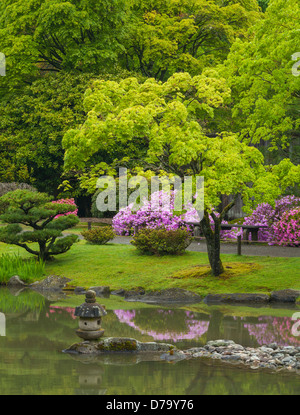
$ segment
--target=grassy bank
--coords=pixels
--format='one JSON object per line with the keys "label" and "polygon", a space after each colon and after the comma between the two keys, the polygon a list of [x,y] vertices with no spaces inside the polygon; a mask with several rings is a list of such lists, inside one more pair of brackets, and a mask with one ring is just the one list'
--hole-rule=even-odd
{"label": "grassy bank", "polygon": [[[166,256],[160,257],[140,255],[133,246],[114,244],[109,244],[102,246],[89,245],[83,240],[74,245],[70,251],[57,257],[52,261],[46,264],[45,275],[58,275],[67,277],[72,280],[72,285],[87,287],[98,285],[107,285],[114,289],[123,288],[128,289],[139,286],[149,289],[160,289],[172,287],[184,288],[205,295],[209,293],[248,292],[256,292],[267,293],[273,290],[289,288],[300,289],[300,258],[249,257],[251,256],[221,255],[226,271],[220,278],[212,276],[209,271],[207,255],[205,253],[187,252],[181,256]],[[18,253],[26,258],[30,255],[20,248],[0,243],[0,253]]]}

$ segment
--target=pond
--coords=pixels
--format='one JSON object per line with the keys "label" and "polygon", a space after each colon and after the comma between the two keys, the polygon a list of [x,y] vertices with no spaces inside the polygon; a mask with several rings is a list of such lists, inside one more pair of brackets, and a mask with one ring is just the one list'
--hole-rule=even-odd
{"label": "pond", "polygon": [[[254,370],[210,359],[186,360],[176,362],[156,361],[144,361],[133,354],[106,355],[95,358],[85,358],[61,352],[66,348],[79,340],[75,333],[79,323],[73,313],[75,306],[84,302],[84,296],[69,294],[61,298],[47,298],[31,290],[12,292],[5,288],[0,289],[0,395],[7,395],[160,395],[212,395],[221,394],[240,395],[277,394],[300,395],[300,376],[294,373],[283,372],[273,373],[269,370]],[[245,346],[256,347],[276,341],[279,345],[289,345],[300,346],[300,337],[292,336],[291,329],[293,323],[291,316],[299,309],[263,308],[228,306],[208,306],[201,303],[196,305],[185,307],[175,307],[151,306],[139,303],[129,303],[115,295],[108,298],[98,298],[98,302],[106,306],[108,314],[103,319],[103,326],[106,336],[131,337],[141,341],[154,341],[172,343],[181,349],[204,345],[208,340],[229,339]]]}

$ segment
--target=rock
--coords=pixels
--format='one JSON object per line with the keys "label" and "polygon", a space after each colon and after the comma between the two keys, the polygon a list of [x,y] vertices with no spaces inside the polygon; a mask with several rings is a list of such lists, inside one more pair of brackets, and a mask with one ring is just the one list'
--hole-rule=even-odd
{"label": "rock", "polygon": [[262,352],[271,353],[273,353],[273,349],[268,347],[263,346],[259,348]]}
{"label": "rock", "polygon": [[146,342],[138,342],[137,345],[138,351],[145,352],[166,352],[172,350],[176,351],[176,347],[173,345],[166,343]]}
{"label": "rock", "polygon": [[79,343],[74,344],[64,351],[64,352],[84,354],[101,354],[107,352],[168,352],[173,349],[177,353],[177,348],[170,344],[163,343],[149,342],[144,343],[132,338],[126,338],[112,337],[110,338],[104,338],[99,341],[87,341]]}
{"label": "rock", "polygon": [[[137,356],[135,363],[145,360],[150,361],[157,361],[162,360],[175,362],[186,358],[190,359],[203,358],[217,359],[231,364],[239,364],[252,369],[271,369],[277,372],[284,370],[292,370],[299,374],[300,364],[297,355],[290,355],[296,351],[299,353],[299,348],[291,346],[283,346],[276,349],[276,354],[272,347],[263,346],[256,348],[246,347],[236,344],[231,340],[226,340],[222,339],[212,340],[202,347],[194,347],[183,351],[179,350],[174,346],[166,343],[146,342],[144,343],[131,338],[103,338],[99,341],[86,341],[81,343],[77,343],[65,350],[65,352],[74,353],[78,356],[110,356],[110,364],[115,364],[121,352],[132,352],[122,356]],[[156,352],[162,352],[161,356]],[[283,351],[283,353],[277,353]]]}
{"label": "rock", "polygon": [[272,343],[266,346],[268,347],[274,349],[272,350],[276,350],[278,347],[277,343],[273,342],[275,343]]}
{"label": "rock", "polygon": [[204,298],[204,302],[207,303],[256,303],[254,304],[261,303],[268,303],[270,299],[270,296],[266,294],[262,294],[242,293],[231,293],[227,294],[209,294]]}
{"label": "rock", "polygon": [[18,288],[22,288],[27,286],[27,284],[22,281],[18,275],[14,275],[16,276],[11,277],[7,283],[8,288],[9,287]]}
{"label": "rock", "polygon": [[56,291],[61,290],[65,287],[67,283],[71,281],[71,280],[65,277],[55,276],[48,276],[43,280],[34,282],[33,284],[30,284],[30,288],[42,291]]}
{"label": "rock", "polygon": [[238,361],[242,360],[241,356],[239,355],[224,355],[220,358],[223,360],[232,361]]}
{"label": "rock", "polygon": [[160,357],[161,360],[172,361],[179,361],[185,359],[186,359],[187,356],[182,352],[180,350],[179,352],[169,353],[163,353]]}
{"label": "rock", "polygon": [[209,346],[217,347],[233,345],[236,343],[234,341],[230,340],[218,339],[220,340],[216,340],[208,341],[207,344]]}
{"label": "rock", "polygon": [[115,290],[111,291],[111,295],[113,295],[124,296],[126,291],[124,290],[126,289],[118,289],[120,290]]}
{"label": "rock", "polygon": [[125,300],[130,301],[138,301],[151,304],[162,304],[160,303],[169,304],[190,304],[197,303],[202,301],[202,297],[195,293],[183,289],[177,288],[168,288],[170,289],[165,289],[158,291],[154,291],[148,292],[143,295],[125,295]]}
{"label": "rock", "polygon": [[145,289],[142,287],[136,287],[136,288],[129,290],[124,290],[123,296],[124,294],[125,299],[133,298],[137,296],[141,296],[145,294]]}
{"label": "rock", "polygon": [[105,296],[110,295],[110,287],[108,286],[97,286],[93,287],[90,287],[89,290],[92,290],[96,292],[96,296]]}
{"label": "rock", "polygon": [[75,287],[74,292],[74,294],[80,295],[84,295],[86,293],[86,289],[83,287],[77,286],[79,287]]}
{"label": "rock", "polygon": [[300,294],[300,290],[286,289],[284,290],[280,290],[271,292],[270,299],[271,302],[281,302],[285,303],[287,302],[291,303],[295,303],[298,296],[299,298]]}

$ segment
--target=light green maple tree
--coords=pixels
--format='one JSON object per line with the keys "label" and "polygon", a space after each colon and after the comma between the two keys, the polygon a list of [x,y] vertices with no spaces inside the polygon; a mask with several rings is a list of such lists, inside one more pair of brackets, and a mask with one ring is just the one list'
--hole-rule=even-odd
{"label": "light green maple tree", "polygon": [[[133,144],[141,142],[146,148],[146,156],[138,161],[143,168],[151,168],[155,171],[161,170],[181,176],[188,175],[199,175],[205,178],[205,197],[204,214],[201,224],[207,243],[209,259],[214,275],[220,275],[223,271],[220,255],[220,230],[221,222],[225,215],[234,204],[235,199],[221,211],[219,217],[214,213],[220,204],[220,198],[222,194],[237,196],[241,193],[247,211],[262,202],[273,202],[286,187],[299,180],[300,170],[288,160],[275,169],[264,165],[264,158],[259,150],[242,142],[232,132],[209,136],[207,131],[208,119],[213,118],[215,109],[225,105],[230,96],[230,91],[225,80],[215,70],[208,70],[193,78],[187,73],[178,73],[173,75],[164,84],[151,78],[140,84],[136,78],[128,78],[118,82],[97,82],[92,89],[87,90],[84,105],[88,114],[86,121],[80,128],[68,131],[64,137],[63,144],[66,150],[65,157],[65,168],[83,167],[101,148],[114,155],[120,153],[129,157],[134,156]],[[209,214],[214,218],[214,228],[210,225]],[[283,171],[287,173],[283,182]]]}
{"label": "light green maple tree", "polygon": [[137,70],[147,77],[154,77],[160,80],[165,80],[175,72],[186,71],[194,75],[198,74],[204,68],[222,62],[226,57],[231,45],[236,38],[244,38],[247,34],[247,29],[259,19],[261,14],[256,0],[217,1],[213,0],[131,0],[131,12],[124,41],[125,50],[123,54],[123,63],[128,70]]}

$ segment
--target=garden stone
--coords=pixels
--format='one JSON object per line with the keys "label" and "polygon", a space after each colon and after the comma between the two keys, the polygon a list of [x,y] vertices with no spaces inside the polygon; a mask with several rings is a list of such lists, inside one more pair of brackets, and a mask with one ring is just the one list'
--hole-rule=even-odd
{"label": "garden stone", "polygon": [[[135,288],[130,290],[126,290],[124,291],[124,295],[125,299],[129,299],[133,297],[134,298],[139,296],[143,296],[145,293],[145,289],[142,287],[137,287]],[[134,301],[136,300],[131,300]]]}
{"label": "garden stone", "polygon": [[31,284],[30,283],[30,288],[40,291],[54,291],[61,290],[65,287],[67,283],[71,281],[69,278],[57,276],[49,276],[44,279],[40,281],[37,281]]}
{"label": "garden stone", "polygon": [[268,347],[263,346],[261,347],[260,348],[260,349],[262,352],[271,353],[273,352],[273,349]]}
{"label": "garden stone", "polygon": [[120,290],[115,290],[111,291],[111,295],[113,295],[124,296],[126,291],[125,289],[118,289]]}
{"label": "garden stone", "polygon": [[16,276],[11,277],[7,283],[8,288],[9,287],[18,288],[26,287],[28,285],[22,281],[18,275],[14,275]]}
{"label": "garden stone", "polygon": [[286,289],[284,290],[280,290],[271,292],[270,299],[271,302],[284,302],[295,303],[298,296],[299,298],[300,294],[300,290]]}
{"label": "garden stone", "polygon": [[209,294],[205,297],[204,302],[207,303],[253,303],[257,304],[264,303],[268,303],[270,299],[269,295],[265,294],[258,294],[238,293],[230,293],[226,294]]}
{"label": "garden stone", "polygon": [[80,286],[76,287],[75,286],[74,293],[75,294],[80,295],[84,295],[86,291],[87,290],[83,287],[78,287]]}
{"label": "garden stone", "polygon": [[161,360],[171,361],[174,362],[182,360],[187,358],[187,357],[183,352],[179,351],[180,352],[174,352],[173,354],[169,353],[163,353],[160,357]]}
{"label": "garden stone", "polygon": [[202,297],[197,294],[183,289],[177,288],[172,288],[168,289],[164,289],[159,291],[149,291],[143,295],[125,294],[125,301],[138,301],[151,304],[162,304],[160,303],[169,304],[190,304],[197,303],[202,301]]}
{"label": "garden stone", "polygon": [[225,340],[221,339],[219,340],[215,340],[209,341],[208,340],[207,345],[216,347],[232,345],[235,344],[234,341],[230,340]]}
{"label": "garden stone", "polygon": [[[72,345],[66,352],[74,353],[75,352],[80,355],[88,355],[94,354],[100,356],[105,352],[117,352],[116,357],[122,352],[134,352],[138,356],[151,356],[146,359],[158,361],[158,360],[173,361],[175,362],[186,358],[191,359],[201,358],[218,360],[226,362],[228,364],[240,364],[253,369],[272,369],[277,373],[283,370],[295,371],[299,375],[300,363],[297,359],[297,356],[288,355],[288,351],[298,351],[298,347],[288,346],[284,346],[276,349],[276,354],[272,347],[261,346],[257,348],[249,347],[244,347],[235,343],[231,340],[218,339],[207,342],[204,346],[196,347],[181,351],[171,344],[164,343],[148,342],[144,343],[131,338],[103,338],[98,342],[83,342]],[[278,353],[283,349],[287,353]],[[156,353],[163,352],[160,356]],[[114,361],[112,357],[112,365]]]}
{"label": "garden stone", "polygon": [[281,348],[281,352],[287,354],[292,355],[292,356],[296,354],[297,354],[297,349],[296,349],[292,346],[285,346]]}
{"label": "garden stone", "polygon": [[274,350],[276,350],[278,347],[277,343],[273,342],[275,343],[272,343],[266,346]]}

